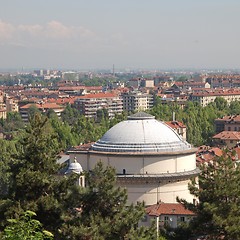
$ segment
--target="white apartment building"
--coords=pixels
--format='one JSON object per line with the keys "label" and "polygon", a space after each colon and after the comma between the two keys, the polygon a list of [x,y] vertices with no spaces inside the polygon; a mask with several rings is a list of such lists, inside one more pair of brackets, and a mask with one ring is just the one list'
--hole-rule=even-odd
{"label": "white apartment building", "polygon": [[112,93],[98,93],[94,94],[89,94],[82,96],[81,96],[74,102],[74,106],[80,111],[80,113],[87,117],[96,117],[97,111],[103,109],[107,109],[110,118],[114,117],[117,114],[121,114],[123,111],[123,102],[121,97],[116,94]]}
{"label": "white apartment building", "polygon": [[139,92],[129,92],[131,93],[126,93],[122,94],[123,102],[123,109],[129,112],[138,111],[144,111],[152,107],[153,107],[153,95]]}
{"label": "white apartment building", "polygon": [[240,101],[240,90],[236,89],[221,89],[217,90],[207,90],[200,92],[193,93],[190,97],[191,102],[192,101],[196,101],[200,103],[200,105],[204,107],[208,105],[209,103],[214,102],[214,101],[217,97],[221,97],[225,99],[228,103],[231,103],[233,101]]}

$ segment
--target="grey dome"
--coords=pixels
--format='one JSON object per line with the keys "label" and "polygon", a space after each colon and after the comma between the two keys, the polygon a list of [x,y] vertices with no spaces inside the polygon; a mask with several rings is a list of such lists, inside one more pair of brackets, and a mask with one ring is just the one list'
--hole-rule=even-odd
{"label": "grey dome", "polygon": [[191,149],[191,145],[184,141],[182,139],[174,130],[164,123],[156,120],[154,116],[144,113],[138,113],[131,116],[126,120],[119,123],[114,126],[104,134],[102,138],[92,145],[92,151],[109,152],[147,152],[152,153],[157,152],[161,153],[168,152],[174,152],[183,151]]}
{"label": "grey dome", "polygon": [[77,162],[75,158],[74,162],[70,163],[66,172],[64,173],[67,174],[75,173],[79,174],[83,171],[82,166],[81,167],[80,163]]}

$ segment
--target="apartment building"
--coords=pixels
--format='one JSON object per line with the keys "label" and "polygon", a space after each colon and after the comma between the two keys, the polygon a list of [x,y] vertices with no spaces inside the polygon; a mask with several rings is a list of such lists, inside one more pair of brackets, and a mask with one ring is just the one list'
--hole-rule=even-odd
{"label": "apartment building", "polygon": [[200,103],[200,105],[204,107],[208,105],[210,103],[215,101],[216,97],[221,97],[223,98],[229,103],[233,101],[239,101],[240,99],[240,90],[238,89],[217,89],[215,90],[205,90],[198,92],[196,92],[191,95],[190,96],[189,100],[194,101],[196,101]]}
{"label": "apartment building", "polygon": [[181,122],[173,120],[174,121],[166,121],[165,123],[173,129],[181,136],[182,136],[182,138],[185,142],[186,140],[186,134],[187,130],[185,125]]}
{"label": "apartment building", "polygon": [[35,107],[40,111],[44,113],[48,111],[49,110],[53,110],[56,114],[59,118],[60,117],[62,112],[64,111],[64,107],[61,105],[54,103],[39,103],[41,104],[33,103],[35,104],[29,103],[31,104],[27,104],[21,107],[20,107],[19,111],[23,120],[23,121],[28,122],[29,111],[30,111],[32,107]]}
{"label": "apartment building", "polygon": [[216,133],[219,133],[223,131],[240,131],[240,115],[233,115],[231,116],[225,116],[221,118],[215,119],[214,123],[215,125]]}
{"label": "apartment building", "polygon": [[212,88],[239,88],[240,86],[240,75],[238,74],[223,74],[219,75],[212,75],[207,77],[206,81],[210,83]]}
{"label": "apartment building", "polygon": [[153,95],[139,92],[131,92],[127,93],[123,93],[122,95],[123,101],[123,108],[124,110],[129,112],[138,111],[143,111],[153,107]]}
{"label": "apartment building", "polygon": [[110,118],[114,117],[117,114],[119,114],[123,112],[123,102],[122,98],[118,95],[114,93],[98,93],[94,94],[88,94],[84,96],[80,96],[75,100],[74,105],[80,112],[82,114],[87,117],[96,117],[97,111],[103,109],[107,109]]}
{"label": "apartment building", "polygon": [[5,103],[6,101],[6,108],[7,112],[18,112],[19,110],[18,102],[15,100],[11,98],[6,98]]}
{"label": "apartment building", "polygon": [[236,131],[223,131],[217,134],[212,137],[214,145],[216,146],[223,147],[233,148],[234,147],[240,143],[240,132]]}

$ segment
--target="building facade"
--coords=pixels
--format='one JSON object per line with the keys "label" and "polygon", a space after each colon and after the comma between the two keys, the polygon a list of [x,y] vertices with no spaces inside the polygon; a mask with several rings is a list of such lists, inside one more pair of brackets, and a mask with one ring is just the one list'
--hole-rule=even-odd
{"label": "building facade", "polygon": [[97,115],[97,111],[99,110],[106,109],[110,118],[114,117],[115,115],[120,114],[123,112],[123,101],[121,97],[114,93],[98,93],[96,94],[88,94],[84,96],[80,96],[74,103],[75,108],[77,108],[80,112],[82,114],[87,117],[95,118]]}
{"label": "building facade", "polygon": [[228,90],[222,89],[218,89],[220,90],[211,90],[207,91],[207,90],[199,92],[194,93],[191,95],[189,99],[192,101],[195,101],[200,103],[200,105],[204,107],[208,105],[209,103],[214,102],[214,101],[217,97],[221,97],[225,99],[228,103],[229,104],[233,101],[240,101],[240,90],[236,89],[226,89]]}
{"label": "building facade", "polygon": [[123,110],[127,111],[128,112],[140,111],[144,111],[153,107],[153,95],[139,92],[131,92],[127,93],[123,93],[122,95],[123,101]]}
{"label": "building facade", "polygon": [[240,115],[233,115],[231,116],[225,116],[221,118],[215,119],[214,123],[215,125],[216,132],[219,133],[223,131],[240,131]]}

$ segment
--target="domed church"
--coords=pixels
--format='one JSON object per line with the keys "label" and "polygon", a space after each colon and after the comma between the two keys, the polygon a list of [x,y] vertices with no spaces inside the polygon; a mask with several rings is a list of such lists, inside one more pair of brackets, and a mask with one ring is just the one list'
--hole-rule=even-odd
{"label": "domed church", "polygon": [[117,183],[122,187],[126,187],[128,194],[128,203],[135,203],[138,201],[144,201],[147,206],[155,204],[161,201],[165,203],[176,203],[176,197],[183,198],[190,202],[194,202],[194,197],[189,193],[188,184],[191,178],[197,176],[199,171],[196,165],[196,150],[171,128],[163,122],[156,120],[154,116],[141,112],[128,117],[128,119],[117,124],[105,133],[102,138],[87,148],[79,146],[69,151],[71,161],[77,160],[85,171],[92,170],[99,160],[106,165],[110,165],[116,169],[117,179]]}

